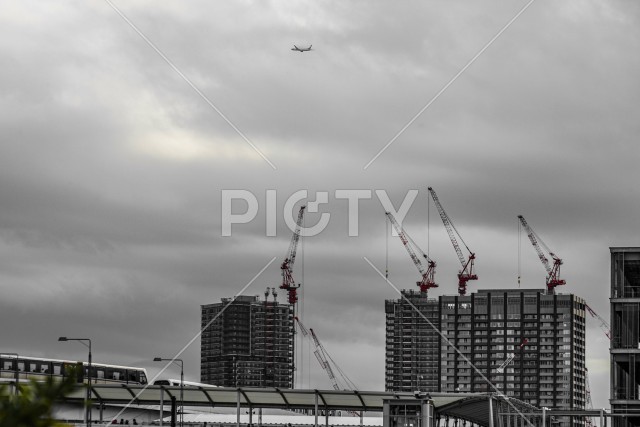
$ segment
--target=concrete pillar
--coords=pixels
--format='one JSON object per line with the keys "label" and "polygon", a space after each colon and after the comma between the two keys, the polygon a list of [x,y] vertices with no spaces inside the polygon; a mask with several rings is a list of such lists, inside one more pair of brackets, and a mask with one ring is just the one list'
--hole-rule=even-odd
{"label": "concrete pillar", "polygon": [[159,410],[160,420],[160,427],[164,426],[163,425],[163,417],[164,397],[164,390],[165,389],[161,388],[160,393],[160,406]]}
{"label": "concrete pillar", "polygon": [[493,400],[492,396],[489,396],[489,427],[494,427],[493,406]]}
{"label": "concrete pillar", "polygon": [[241,395],[240,390],[237,390],[237,406],[236,404],[237,414],[236,427],[240,427],[240,419],[241,415],[240,402]]}
{"label": "concrete pillar", "polygon": [[315,417],[315,421],[314,423],[315,427],[318,427],[318,393],[316,389],[315,394],[315,408],[314,413]]}

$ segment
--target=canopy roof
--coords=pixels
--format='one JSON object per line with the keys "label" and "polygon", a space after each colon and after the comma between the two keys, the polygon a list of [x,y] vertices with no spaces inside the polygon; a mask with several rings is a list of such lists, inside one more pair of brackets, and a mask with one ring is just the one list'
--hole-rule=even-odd
{"label": "canopy roof", "polygon": [[[368,391],[279,389],[275,388],[232,388],[192,386],[183,387],[183,401],[185,406],[234,407],[275,408],[292,410],[297,409],[312,409],[316,407],[325,410],[370,411],[382,411],[384,400],[402,399],[415,399],[420,397],[410,393]],[[122,384],[116,385],[92,385],[92,400],[108,404],[159,405],[162,400],[167,405],[173,396],[180,401],[180,386],[151,385],[147,386]],[[489,425],[490,414],[489,399],[493,395],[485,393],[429,393],[437,415],[453,417],[470,421],[482,425]],[[503,399],[494,398],[493,405],[494,417],[507,406],[514,407],[520,412],[527,413],[538,412],[537,408],[514,399],[509,399],[508,403]],[[79,402],[84,400],[86,391],[85,387],[78,387],[66,400]]]}

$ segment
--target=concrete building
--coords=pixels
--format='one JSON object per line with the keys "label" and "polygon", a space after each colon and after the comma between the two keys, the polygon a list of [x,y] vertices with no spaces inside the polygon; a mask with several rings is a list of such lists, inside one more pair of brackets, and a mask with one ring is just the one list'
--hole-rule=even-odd
{"label": "concrete building", "polygon": [[611,345],[610,349],[611,365],[611,384],[610,403],[613,413],[634,413],[638,415],[622,418],[614,417],[614,426],[640,426],[640,247],[611,247],[611,297],[610,301],[611,315]]}
{"label": "concrete building", "polygon": [[440,391],[440,336],[436,331],[419,313],[423,313],[428,320],[439,329],[440,325],[439,303],[438,299],[428,299],[423,292],[412,291],[402,291],[404,298],[385,301],[386,325],[385,364],[385,390],[397,392],[412,392],[416,390],[422,390],[432,392]]}
{"label": "concrete building", "polygon": [[268,301],[269,292],[265,292],[265,300],[260,300],[259,296],[240,296],[235,299],[223,298],[220,303],[201,305],[201,322],[203,330],[201,337],[201,382],[226,387],[267,387],[292,388],[294,371],[294,330],[293,305],[278,303],[275,299]]}
{"label": "concrete building", "polygon": [[[501,393],[535,406],[557,409],[584,409],[586,397],[585,380],[585,313],[584,300],[571,294],[546,295],[542,289],[483,290],[467,296],[442,296],[436,301],[405,293],[406,299],[386,301],[387,329],[386,384],[387,390],[423,389],[427,391],[456,392],[482,392],[493,391],[483,376],[489,379]],[[440,329],[446,340],[433,341],[435,332],[411,305],[426,311],[427,318]],[[421,376],[428,379],[423,388],[420,380]],[[499,367],[513,355],[509,364]],[[437,385],[432,381],[436,371]],[[526,343],[520,350],[520,346],[526,338]],[[471,365],[479,369],[479,374]]]}

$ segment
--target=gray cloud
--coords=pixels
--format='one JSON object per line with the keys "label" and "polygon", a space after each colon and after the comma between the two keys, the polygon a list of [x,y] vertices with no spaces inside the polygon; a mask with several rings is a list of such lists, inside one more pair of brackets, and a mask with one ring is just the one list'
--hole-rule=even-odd
{"label": "gray cloud", "polygon": [[[0,283],[5,296],[0,306],[4,321],[18,319],[20,333],[0,332],[7,351],[58,357],[83,357],[83,348],[55,343],[56,336],[77,333],[94,338],[97,360],[154,366],[146,360],[178,351],[199,329],[199,305],[233,295],[275,255],[278,259],[248,291],[254,295],[280,282],[278,263],[287,250],[290,234],[278,213],[277,237],[265,237],[264,196],[266,189],[277,189],[279,212],[288,196],[300,189],[333,193],[337,189],[386,189],[396,204],[410,188],[421,191],[404,225],[426,250],[428,215],[430,253],[438,263],[436,295],[454,293],[457,260],[432,204],[428,212],[426,186],[433,186],[470,246],[478,254],[479,288],[517,286],[517,214],[523,214],[546,242],[564,258],[565,291],[583,295],[603,317],[607,317],[608,245],[637,245],[638,178],[636,137],[638,133],[638,5],[627,2],[535,2],[367,171],[361,169],[522,6],[517,4],[430,1],[426,3],[339,2],[287,4],[276,2],[121,4],[122,11],[279,167],[275,172],[150,49],[107,5],[78,2],[48,7],[29,2],[9,5],[0,18],[0,77],[3,87],[0,103]],[[396,296],[361,258],[367,256],[381,269],[385,264],[384,211],[375,197],[360,204],[360,237],[347,237],[346,201],[333,199],[320,209],[333,215],[328,230],[305,241],[297,268],[305,267],[304,313],[307,326],[317,329],[328,349],[362,388],[383,388],[384,299]],[[232,237],[220,237],[222,189],[251,189],[261,203],[258,218],[236,228]],[[596,406],[607,406],[607,355],[597,324],[589,324],[589,363]],[[413,287],[418,274],[396,238],[389,237],[390,277],[403,287]],[[523,235],[522,286],[541,287],[545,273]],[[199,348],[195,345],[184,353],[188,378],[198,380]],[[324,375],[311,363],[301,375],[323,385]],[[315,45],[309,55],[289,51],[291,43]]]}

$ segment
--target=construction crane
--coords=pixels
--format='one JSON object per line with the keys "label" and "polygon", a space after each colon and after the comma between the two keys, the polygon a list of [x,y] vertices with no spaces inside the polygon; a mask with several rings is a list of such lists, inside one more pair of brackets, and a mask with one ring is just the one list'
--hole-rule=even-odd
{"label": "construction crane", "polygon": [[[549,250],[548,246],[544,242],[532,229],[522,215],[519,215],[518,217],[527,234],[543,265],[548,274],[546,279],[547,293],[552,294],[554,293],[555,287],[566,284],[566,280],[560,279],[560,266],[564,263],[561,259]],[[548,259],[543,252],[540,246],[540,243],[553,259],[553,266],[551,266]]]}
{"label": "construction crane", "polygon": [[317,336],[312,328],[307,329],[296,315],[294,318],[303,336],[308,338],[310,335],[314,343],[315,349],[314,354],[320,365],[326,373],[330,380],[334,389],[339,390],[341,389],[330,363],[330,360],[337,369],[346,385],[353,390],[358,390],[355,385],[335,362],[320,342]]}
{"label": "construction crane", "polygon": [[293,266],[295,261],[296,253],[300,235],[300,230],[304,213],[306,206],[301,206],[298,215],[296,223],[296,227],[293,234],[286,257],[281,265],[282,278],[283,278],[280,288],[287,291],[288,295],[288,302],[295,305],[298,300],[297,291],[301,284],[296,284],[293,275]]}
{"label": "construction crane", "polygon": [[585,303],[585,307],[586,309],[592,317],[596,318],[600,323],[600,327],[610,341],[612,338],[611,333],[611,329],[607,321],[596,313],[590,306]]}
{"label": "construction crane", "polygon": [[[509,353],[507,359],[495,370],[499,373],[503,373],[505,368],[514,360],[516,353],[512,352],[513,353]],[[521,351],[528,342],[528,338],[524,338],[521,342],[519,346],[519,350]]]}
{"label": "construction crane", "polygon": [[[585,366],[585,380],[586,402],[586,410],[593,410],[593,404],[591,394],[590,384],[589,379],[588,370]],[[595,427],[595,423],[591,417],[585,417],[585,425],[588,427]]]}
{"label": "construction crane", "polygon": [[[474,266],[475,254],[470,250],[453,224],[451,220],[443,208],[435,192],[432,187],[427,187],[437,208],[444,225],[455,250],[457,254],[462,267],[458,274],[458,289],[459,295],[463,296],[466,295],[467,282],[470,280],[477,280],[478,276],[474,272]],[[469,253],[467,260],[465,258],[455,236],[457,234],[460,239]]]}
{"label": "construction crane", "polygon": [[[434,278],[436,263],[428,257],[408,235],[390,212],[386,212],[387,216],[397,233],[422,277],[421,281],[416,282],[419,288],[421,293],[427,293],[429,289],[439,286],[435,283]],[[427,263],[427,268],[425,269],[421,261],[413,247],[420,253]]]}

